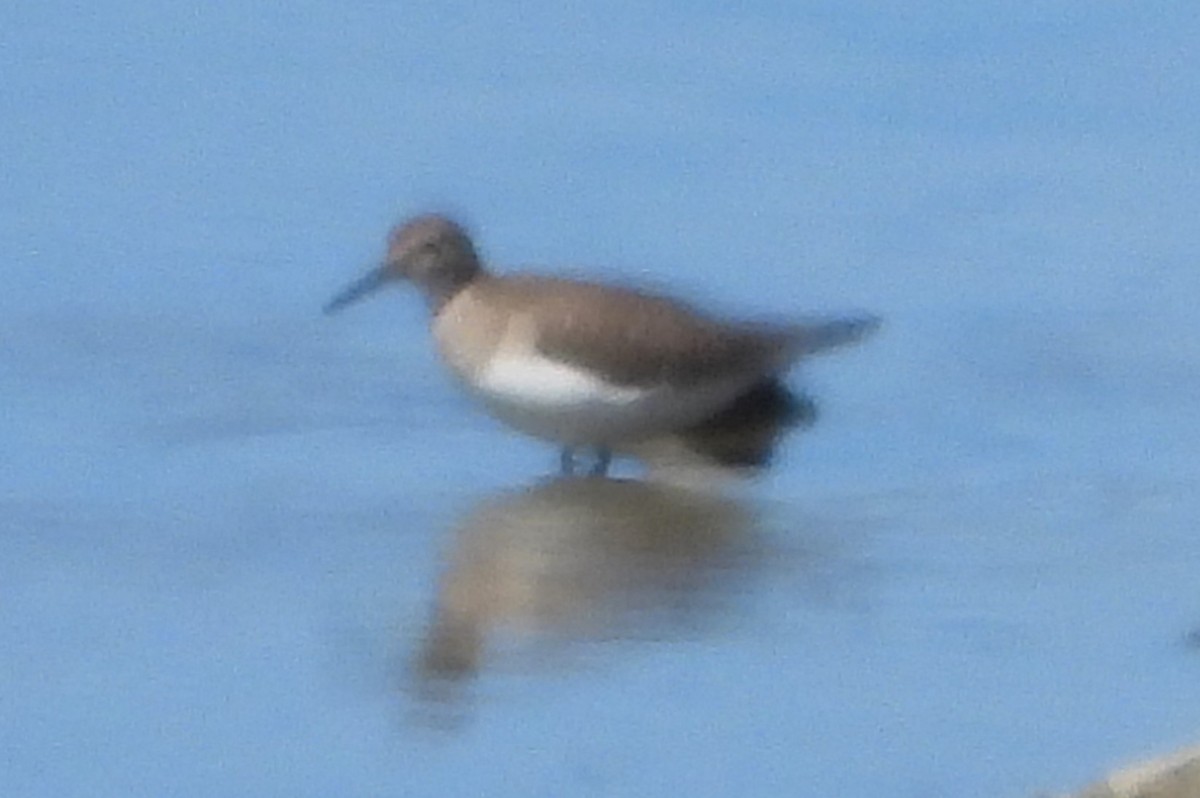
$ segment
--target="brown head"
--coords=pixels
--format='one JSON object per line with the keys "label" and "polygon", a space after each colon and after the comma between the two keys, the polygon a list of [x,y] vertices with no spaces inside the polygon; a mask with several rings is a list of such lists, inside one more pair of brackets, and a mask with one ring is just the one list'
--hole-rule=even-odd
{"label": "brown head", "polygon": [[471,239],[462,227],[446,217],[435,215],[423,215],[412,219],[394,228],[388,238],[388,249],[383,263],[343,290],[325,306],[325,313],[335,312],[393,281],[408,280],[422,290],[436,311],[483,271]]}

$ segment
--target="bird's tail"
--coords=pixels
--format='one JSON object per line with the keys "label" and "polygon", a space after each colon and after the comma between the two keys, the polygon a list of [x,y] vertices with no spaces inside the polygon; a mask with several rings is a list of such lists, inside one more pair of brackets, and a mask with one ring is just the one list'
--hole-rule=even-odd
{"label": "bird's tail", "polygon": [[[792,391],[777,374],[772,373],[757,382],[725,408],[703,422],[646,443],[636,452],[653,472],[670,475],[699,473],[702,479],[727,474],[750,475],[769,465],[783,436],[793,428],[809,428],[817,419],[817,405],[810,396]],[[866,314],[807,319],[784,327],[759,328],[756,332],[765,336],[776,356],[771,371],[783,372],[794,362],[807,356],[858,343],[876,331],[881,323],[878,317]]]}
{"label": "bird's tail", "polygon": [[858,343],[873,334],[881,324],[881,318],[870,314],[850,314],[841,316],[806,319],[789,326],[786,333],[790,344],[789,349],[792,357],[799,358]]}

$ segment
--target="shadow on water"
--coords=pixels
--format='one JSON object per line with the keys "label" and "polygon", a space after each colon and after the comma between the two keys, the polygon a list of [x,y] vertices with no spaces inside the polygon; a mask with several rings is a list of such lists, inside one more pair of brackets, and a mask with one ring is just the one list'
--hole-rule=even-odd
{"label": "shadow on water", "polygon": [[450,542],[429,623],[410,664],[411,688],[424,709],[439,707],[452,713],[470,708],[472,682],[488,669],[534,655],[537,669],[546,667],[556,646],[584,643],[685,638],[718,622],[763,563],[762,544],[753,515],[742,503],[729,498],[636,481],[583,477],[564,477],[484,500],[464,517]]}
{"label": "shadow on water", "polygon": [[1191,651],[1200,652],[1200,625],[1186,632],[1184,639],[1185,644]]}

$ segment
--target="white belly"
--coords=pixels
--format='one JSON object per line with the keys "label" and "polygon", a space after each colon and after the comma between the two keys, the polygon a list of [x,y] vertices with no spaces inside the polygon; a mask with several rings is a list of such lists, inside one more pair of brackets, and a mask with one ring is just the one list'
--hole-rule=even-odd
{"label": "white belly", "polygon": [[636,388],[609,384],[593,373],[542,357],[512,356],[495,358],[473,379],[466,380],[468,387],[498,419],[530,435],[571,445],[609,445],[633,441],[676,430],[703,420],[726,405],[748,387],[745,379],[718,381],[680,389],[663,386]]}

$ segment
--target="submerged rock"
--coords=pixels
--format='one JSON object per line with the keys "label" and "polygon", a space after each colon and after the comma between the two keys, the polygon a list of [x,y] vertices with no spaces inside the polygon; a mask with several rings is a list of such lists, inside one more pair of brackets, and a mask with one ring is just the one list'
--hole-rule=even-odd
{"label": "submerged rock", "polygon": [[1159,758],[1139,763],[1120,770],[1102,781],[1074,794],[1069,798],[1200,798],[1200,745]]}

